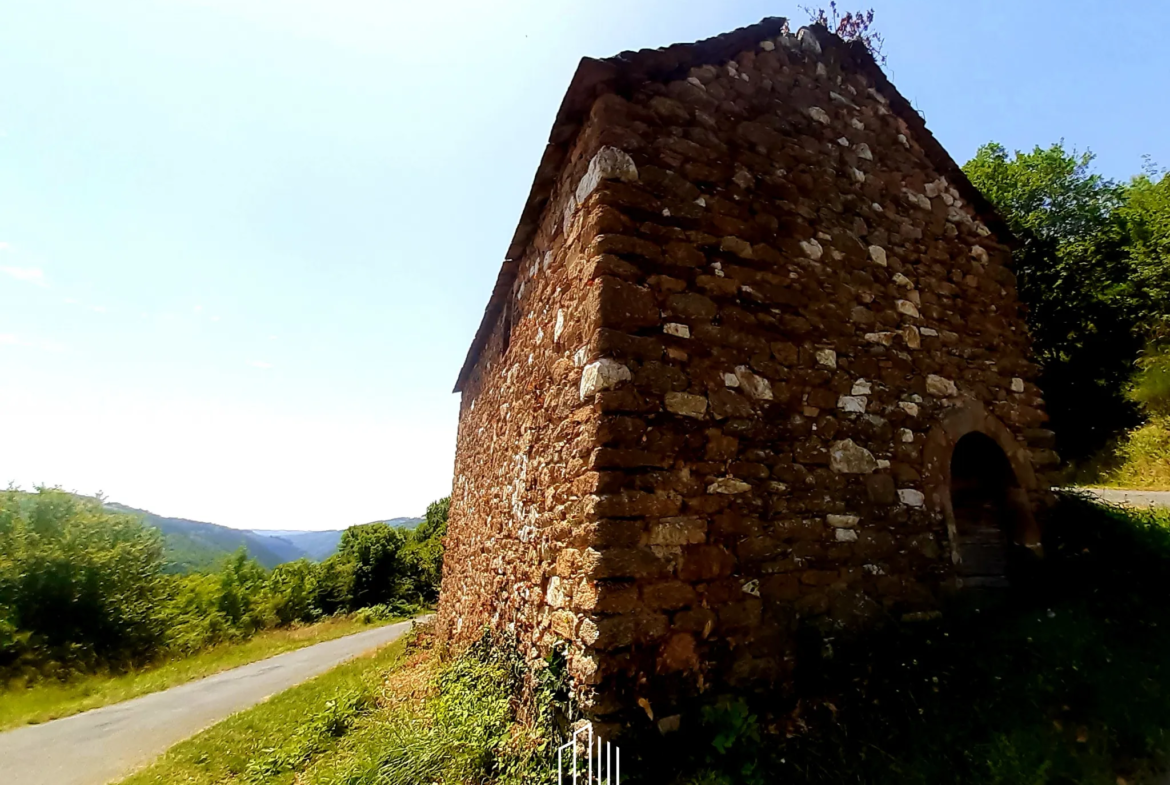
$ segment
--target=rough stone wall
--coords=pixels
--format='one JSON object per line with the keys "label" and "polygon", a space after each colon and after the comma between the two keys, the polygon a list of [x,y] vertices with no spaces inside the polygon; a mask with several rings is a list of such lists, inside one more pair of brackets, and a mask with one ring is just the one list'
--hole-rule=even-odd
{"label": "rough stone wall", "polygon": [[831,633],[892,615],[911,619],[933,611],[954,575],[947,515],[948,448],[968,429],[987,431],[1008,453],[1026,495],[1046,486],[1034,476],[1053,461],[1041,400],[1008,252],[920,145],[922,134],[891,108],[889,84],[853,67],[841,42],[807,34],[768,39],[733,60],[695,67],[671,80],[627,85],[596,100],[516,279],[510,344],[501,357],[499,324],[464,393],[440,618],[450,641],[466,641],[486,625],[514,626],[535,656],[564,639],[584,706],[598,717],[642,710],[661,719],[685,698],[710,690],[782,683],[792,671],[796,630],[807,623]]}
{"label": "rough stone wall", "polygon": [[572,637],[576,620],[568,611],[554,618],[543,599],[554,568],[572,596],[571,581],[584,578],[583,570],[565,566],[562,555],[569,547],[588,548],[588,533],[580,526],[597,490],[597,474],[588,470],[598,441],[599,414],[593,405],[584,401],[579,388],[585,364],[601,355],[610,330],[600,330],[600,279],[608,263],[590,245],[598,235],[617,226],[617,217],[600,205],[578,206],[577,194],[588,195],[581,185],[595,152],[605,146],[604,126],[590,120],[578,135],[533,239],[519,259],[506,263],[515,266],[515,277],[462,393],[456,459],[438,624],[441,638],[455,650],[478,638],[486,630],[515,634],[530,658],[542,657],[559,637]]}

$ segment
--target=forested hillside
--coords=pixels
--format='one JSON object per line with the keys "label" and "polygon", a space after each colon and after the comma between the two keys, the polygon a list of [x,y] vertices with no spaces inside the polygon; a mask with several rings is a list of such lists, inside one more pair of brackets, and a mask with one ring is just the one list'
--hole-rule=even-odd
{"label": "forested hillside", "polygon": [[[322,561],[336,553],[343,533],[342,529],[318,531],[274,530],[241,530],[206,522],[162,516],[148,511],[113,502],[103,502],[105,509],[138,517],[147,525],[159,530],[163,534],[164,557],[167,571],[177,573],[211,570],[221,564],[242,547],[251,559],[270,569],[282,564],[305,558],[314,561]],[[390,525],[410,530],[424,519],[400,517],[385,521]]]}

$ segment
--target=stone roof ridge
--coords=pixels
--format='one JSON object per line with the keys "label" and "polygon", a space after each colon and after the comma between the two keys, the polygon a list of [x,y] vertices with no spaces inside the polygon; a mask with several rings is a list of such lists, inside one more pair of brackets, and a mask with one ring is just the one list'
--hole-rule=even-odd
{"label": "stone roof ridge", "polygon": [[862,41],[845,41],[819,23],[803,27],[793,34],[785,17],[768,17],[755,24],[692,43],[680,43],[660,48],[626,51],[607,58],[582,57],[558,111],[519,222],[506,253],[491,296],[458,377],[453,392],[460,392],[474,369],[514,281],[519,261],[536,232],[542,215],[570,149],[594,101],[603,94],[632,88],[647,81],[667,81],[686,77],[692,67],[723,64],[745,51],[754,50],[766,41],[779,42],[783,36],[792,36],[786,42],[821,57],[829,49],[841,58],[842,65],[861,72],[888,102],[889,109],[905,122],[927,158],[1002,241],[1014,244],[1014,238],[1005,222],[926,127],[924,117],[895,89]]}

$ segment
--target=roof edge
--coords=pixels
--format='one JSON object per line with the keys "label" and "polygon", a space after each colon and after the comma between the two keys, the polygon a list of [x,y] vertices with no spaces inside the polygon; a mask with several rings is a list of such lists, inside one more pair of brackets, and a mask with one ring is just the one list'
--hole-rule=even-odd
{"label": "roof edge", "polygon": [[488,303],[452,392],[461,392],[472,373],[514,279],[519,258],[536,232],[544,209],[566,158],[595,99],[622,84],[672,79],[678,73],[686,74],[692,67],[723,62],[769,38],[777,37],[786,29],[787,19],[780,17],[767,17],[758,23],[693,43],[672,45],[665,48],[623,52],[610,58],[600,59],[585,56],[581,59],[559,108],[529,194]]}
{"label": "roof edge", "polygon": [[[689,44],[675,44],[664,48],[627,51],[605,59],[582,57],[556,114],[549,138],[482,319],[461,368],[453,392],[461,392],[471,376],[514,281],[519,260],[538,229],[543,212],[569,152],[594,101],[603,94],[647,81],[666,81],[685,77],[692,67],[726,62],[742,52],[753,49],[764,40],[778,37],[789,28],[787,18],[770,16],[755,24]],[[925,120],[892,83],[861,41],[846,42],[820,24],[809,25],[821,46],[836,49],[852,67],[871,79],[877,90],[888,99],[891,111],[906,123],[931,165],[949,180],[998,238],[1013,248],[1020,244],[1004,220],[925,125]]]}

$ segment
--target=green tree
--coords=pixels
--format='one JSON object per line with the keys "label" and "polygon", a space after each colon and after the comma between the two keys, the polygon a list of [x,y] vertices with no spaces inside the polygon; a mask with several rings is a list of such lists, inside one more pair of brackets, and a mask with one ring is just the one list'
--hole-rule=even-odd
{"label": "green tree", "polygon": [[412,582],[412,593],[424,602],[430,603],[437,600],[442,576],[443,550],[443,539],[446,535],[450,498],[446,497],[429,505],[423,522],[411,533],[405,548],[403,557]]}
{"label": "green tree", "polygon": [[220,586],[218,609],[228,620],[231,626],[248,635],[269,625],[264,617],[261,595],[266,588],[267,576],[264,567],[249,556],[247,550],[241,547],[227,560],[219,574]]}
{"label": "green tree", "polygon": [[339,556],[353,565],[352,607],[357,608],[380,604],[399,597],[407,576],[401,556],[407,539],[400,530],[383,522],[352,526],[343,532],[339,546]]}
{"label": "green tree", "polygon": [[1134,267],[1129,250],[1130,234],[1122,212],[1127,189],[1090,171],[1093,155],[1066,152],[1062,144],[1009,155],[1004,146],[992,143],[983,146],[964,167],[964,172],[1001,213],[1021,242],[1014,259],[1021,298],[1028,307],[1028,319],[1037,358],[1043,367],[1042,384],[1061,451],[1066,457],[1081,458],[1100,448],[1112,436],[1137,422],[1136,411],[1124,393],[1144,341],[1141,329],[1143,310],[1134,280]]}
{"label": "green tree", "polygon": [[310,621],[321,616],[321,611],[315,604],[318,588],[318,579],[319,567],[304,558],[296,561],[279,565],[273,570],[268,580],[269,603],[278,623],[286,626],[296,621]]}
{"label": "green tree", "polygon": [[1133,270],[1142,333],[1150,345],[1148,354],[1170,353],[1170,174],[1162,173],[1161,177],[1149,167],[1146,172],[1132,180],[1123,191],[1124,200],[1118,211],[1126,229],[1128,249]]}
{"label": "green tree", "polygon": [[56,489],[40,488],[31,495],[11,489],[0,494],[0,668],[51,660],[79,667],[118,665],[147,657],[163,639],[158,607],[162,594],[162,543],[160,535],[132,517],[103,510],[100,499],[85,499]]}
{"label": "green tree", "polygon": [[329,615],[356,608],[353,596],[354,580],[354,564],[352,560],[338,553],[328,558],[317,567],[314,605],[322,614]]}

